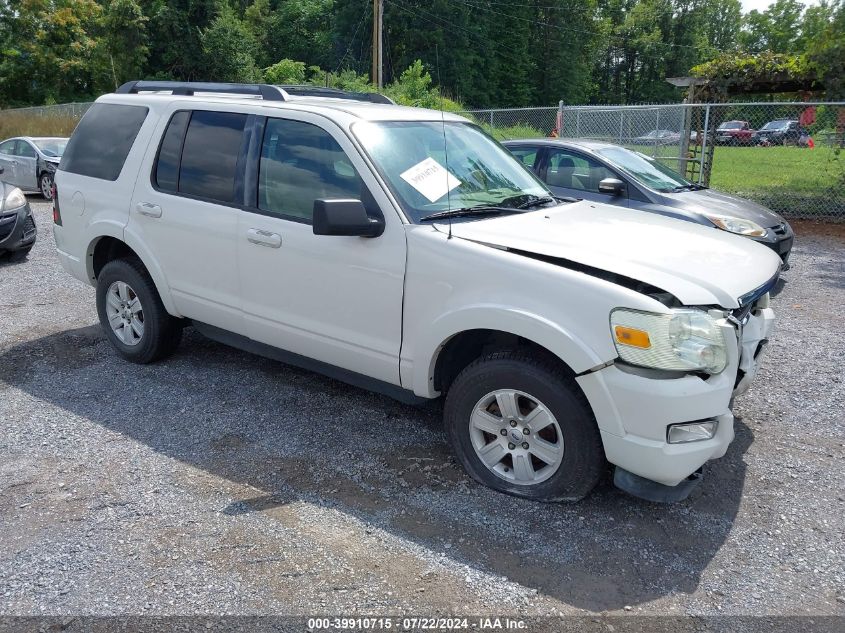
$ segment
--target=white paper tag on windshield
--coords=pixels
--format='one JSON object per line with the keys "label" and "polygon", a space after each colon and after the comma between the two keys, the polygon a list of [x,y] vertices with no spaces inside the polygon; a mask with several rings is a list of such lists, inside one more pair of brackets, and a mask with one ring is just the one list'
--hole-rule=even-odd
{"label": "white paper tag on windshield", "polygon": [[431,202],[437,201],[462,183],[435,160],[429,157],[399,175],[407,182]]}

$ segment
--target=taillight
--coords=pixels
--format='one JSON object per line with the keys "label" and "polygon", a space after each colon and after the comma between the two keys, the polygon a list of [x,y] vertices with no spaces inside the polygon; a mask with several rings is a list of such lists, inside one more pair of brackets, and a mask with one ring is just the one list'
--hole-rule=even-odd
{"label": "taillight", "polygon": [[59,205],[57,185],[56,187],[55,181],[52,185],[51,190],[53,205],[53,220],[55,224],[61,226],[62,223]]}

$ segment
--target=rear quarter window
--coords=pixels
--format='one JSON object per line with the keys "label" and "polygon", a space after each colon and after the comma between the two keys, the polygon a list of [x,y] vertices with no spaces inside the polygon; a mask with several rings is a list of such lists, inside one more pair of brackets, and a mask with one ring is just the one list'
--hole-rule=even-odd
{"label": "rear quarter window", "polygon": [[129,152],[148,113],[148,108],[143,106],[97,103],[89,108],[72,135],[58,168],[67,172],[115,182],[119,176]]}

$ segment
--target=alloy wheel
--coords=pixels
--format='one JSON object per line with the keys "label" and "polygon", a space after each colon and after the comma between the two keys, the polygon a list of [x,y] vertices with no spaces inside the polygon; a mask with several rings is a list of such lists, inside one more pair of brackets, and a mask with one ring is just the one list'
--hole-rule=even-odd
{"label": "alloy wheel", "polygon": [[119,340],[124,344],[130,346],[135,346],[142,340],[144,333],[144,314],[141,302],[134,290],[127,283],[120,281],[115,281],[109,287],[106,294],[106,311],[110,327]]}
{"label": "alloy wheel", "polygon": [[469,422],[470,439],[476,454],[486,468],[499,477],[517,485],[533,485],[543,482],[555,474],[562,464],[564,449],[563,437],[559,424],[549,409],[535,397],[517,390],[501,389],[489,393],[479,400],[472,412]]}
{"label": "alloy wheel", "polygon": [[42,196],[48,200],[52,198],[52,187],[53,181],[52,177],[48,175],[43,175],[40,180],[40,191]]}

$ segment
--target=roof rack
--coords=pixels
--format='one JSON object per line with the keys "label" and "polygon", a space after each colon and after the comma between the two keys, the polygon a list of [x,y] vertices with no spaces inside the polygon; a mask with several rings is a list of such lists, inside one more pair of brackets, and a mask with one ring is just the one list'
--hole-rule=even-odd
{"label": "roof rack", "polygon": [[334,88],[306,85],[280,85],[276,87],[281,89],[290,96],[315,97],[323,97],[353,100],[395,105],[395,102],[383,94],[368,92],[353,92]]}
{"label": "roof rack", "polygon": [[379,93],[351,92],[333,88],[305,85],[282,85],[202,82],[154,81],[131,81],[123,84],[115,92],[119,94],[136,94],[140,92],[169,92],[173,95],[191,96],[201,92],[209,93],[256,96],[268,101],[288,101],[290,97],[322,97],[353,100],[396,105],[391,99]]}
{"label": "roof rack", "polygon": [[279,101],[286,101],[286,94],[278,87],[266,84],[247,84],[203,82],[153,81],[131,81],[123,84],[115,92],[119,94],[136,94],[143,91],[157,92],[155,91],[170,92],[174,95],[190,96],[199,92],[229,94],[237,94],[259,96],[264,100]]}

